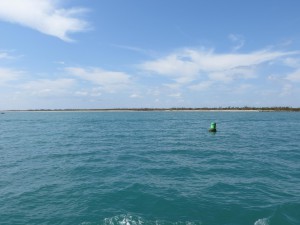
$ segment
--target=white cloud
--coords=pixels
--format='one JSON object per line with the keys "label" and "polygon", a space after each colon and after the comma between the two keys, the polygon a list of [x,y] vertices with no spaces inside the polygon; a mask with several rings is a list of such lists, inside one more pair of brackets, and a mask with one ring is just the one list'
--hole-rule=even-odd
{"label": "white cloud", "polygon": [[102,95],[100,88],[91,88],[93,89],[80,90],[76,91],[75,94],[76,96],[87,97],[98,97]]}
{"label": "white cloud", "polygon": [[182,93],[178,92],[178,93],[169,94],[170,97],[179,98],[183,97],[182,96]]}
{"label": "white cloud", "polygon": [[222,54],[217,54],[211,51],[207,52],[201,52],[193,50],[189,50],[188,53],[190,58],[198,65],[198,69],[204,71],[212,71],[210,72],[229,70],[244,67],[249,67],[263,63],[269,62],[277,59],[283,56],[294,54],[294,52],[275,52],[264,50],[250,53]]}
{"label": "white cloud", "polygon": [[155,53],[154,51],[141,48],[133,46],[121,45],[116,44],[112,44],[112,46],[118,48],[131,51],[134,52],[140,53],[144,55],[148,55],[152,56],[156,54]]}
{"label": "white cloud", "polygon": [[181,88],[181,84],[179,83],[167,83],[169,84],[164,84],[165,87],[172,89],[176,89],[177,90]]}
{"label": "white cloud", "polygon": [[130,83],[130,76],[127,74],[122,72],[106,71],[99,68],[89,68],[71,67],[67,67],[69,68],[65,68],[65,69],[70,75],[78,77],[84,80],[86,80],[98,85],[108,92],[114,92],[117,90],[127,87]]}
{"label": "white cloud", "polygon": [[211,80],[218,81],[229,82],[237,78],[249,79],[257,77],[256,76],[254,70],[252,67],[238,67],[228,70],[220,71],[209,73],[208,76]]}
{"label": "white cloud", "polygon": [[289,57],[285,59],[284,58],[284,62],[287,66],[295,68],[300,68],[300,59],[298,58],[293,58]]}
{"label": "white cloud", "polygon": [[170,78],[178,84],[187,84],[202,78],[202,79],[208,77],[209,80],[214,81],[220,81],[227,82],[236,79],[247,79],[256,77],[254,68],[258,65],[265,63],[268,63],[286,56],[300,53],[296,52],[287,52],[264,50],[248,53],[238,53],[220,54],[216,53],[212,50],[207,51],[203,50],[185,49],[184,50],[170,54],[168,56],[151,61],[146,62],[140,65],[141,68],[147,71],[164,76],[166,76]]}
{"label": "white cloud", "polygon": [[159,59],[154,61],[150,61],[146,62],[141,65],[141,68],[145,70],[159,74],[177,78],[183,77],[192,78],[199,72],[199,69],[197,63],[186,57],[190,57],[187,53],[183,52],[183,53],[176,54],[172,54],[164,58]]}
{"label": "white cloud", "polygon": [[293,86],[290,84],[285,84],[282,88],[280,95],[281,96],[285,96],[289,95],[293,93]]}
{"label": "white cloud", "polygon": [[6,52],[0,52],[0,59],[9,59],[14,58]]}
{"label": "white cloud", "polygon": [[77,96],[87,96],[90,94],[86,91],[76,91],[75,94]]}
{"label": "white cloud", "polygon": [[244,37],[242,35],[236,34],[231,34],[227,37],[236,45],[233,47],[233,51],[236,51],[243,47],[245,43]]}
{"label": "white cloud", "polygon": [[300,82],[300,69],[299,69],[295,71],[286,76],[286,79],[293,82]]}
{"label": "white cloud", "polygon": [[204,91],[210,88],[214,83],[215,82],[209,81],[204,81],[197,84],[193,85],[192,84],[189,88],[192,90],[199,91]]}
{"label": "white cloud", "polygon": [[243,93],[247,93],[255,88],[253,85],[249,84],[242,84],[240,85],[234,89],[234,92],[239,94]]}
{"label": "white cloud", "polygon": [[93,92],[89,95],[92,97],[99,97],[103,94],[100,92]]}
{"label": "white cloud", "polygon": [[4,68],[0,68],[0,85],[3,84],[4,84],[10,81],[16,80],[23,74],[25,73],[23,71],[13,70],[15,69]]}
{"label": "white cloud", "polygon": [[71,88],[75,85],[75,80],[71,79],[65,79],[64,78],[60,79],[53,80],[47,79],[42,79],[28,82],[19,86],[23,89],[33,95],[44,96],[52,96],[61,95],[62,93],[66,93]]}
{"label": "white cloud", "polygon": [[162,91],[157,87],[155,88],[151,88],[147,90],[147,94],[153,96],[157,97],[160,96]]}
{"label": "white cloud", "polygon": [[39,32],[57,37],[65,41],[73,41],[69,38],[68,34],[87,30],[88,27],[87,22],[77,17],[81,14],[87,10],[80,8],[74,8],[66,9],[58,7],[58,0],[0,0],[0,19],[6,21],[19,24],[39,31]]}
{"label": "white cloud", "polygon": [[142,96],[138,94],[134,93],[135,94],[131,94],[130,97],[131,98],[142,98]]}

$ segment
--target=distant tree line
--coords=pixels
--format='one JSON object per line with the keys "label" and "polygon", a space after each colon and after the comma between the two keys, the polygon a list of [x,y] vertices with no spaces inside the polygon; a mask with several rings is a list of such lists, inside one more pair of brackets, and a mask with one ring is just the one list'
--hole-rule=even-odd
{"label": "distant tree line", "polygon": [[251,107],[247,106],[241,107],[229,106],[227,107],[194,107],[196,108],[190,107],[182,107],[162,108],[120,108],[100,109],[40,109],[20,110],[7,110],[10,111],[188,111],[197,110],[201,111],[218,110],[224,110],[224,111],[228,110],[228,111],[232,110],[239,111],[237,110],[245,111],[249,110],[249,111],[253,110],[260,111],[283,111],[300,112],[300,108],[290,107],[284,106],[264,107]]}

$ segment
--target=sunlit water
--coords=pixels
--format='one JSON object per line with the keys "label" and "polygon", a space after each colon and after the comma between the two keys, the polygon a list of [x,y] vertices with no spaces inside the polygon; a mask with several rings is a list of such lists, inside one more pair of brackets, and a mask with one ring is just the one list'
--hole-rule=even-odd
{"label": "sunlit water", "polygon": [[[250,225],[300,225],[300,113],[224,112],[59,112],[7,112],[0,115],[0,224],[10,225],[25,224],[116,225]],[[216,122],[218,131],[215,135],[207,131],[211,122]]]}

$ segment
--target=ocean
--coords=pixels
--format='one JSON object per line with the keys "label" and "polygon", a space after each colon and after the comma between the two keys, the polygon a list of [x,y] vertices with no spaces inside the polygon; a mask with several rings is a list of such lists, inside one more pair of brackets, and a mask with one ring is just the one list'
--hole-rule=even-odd
{"label": "ocean", "polygon": [[[0,225],[7,225],[141,225],[300,225],[300,113],[288,112],[173,112],[8,112],[0,115]],[[216,122],[218,131],[214,133],[207,132],[211,122]]]}

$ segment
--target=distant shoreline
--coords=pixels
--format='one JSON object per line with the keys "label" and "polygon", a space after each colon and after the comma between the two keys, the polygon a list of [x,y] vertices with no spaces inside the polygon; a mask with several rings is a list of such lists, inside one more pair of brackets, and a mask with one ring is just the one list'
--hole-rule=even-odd
{"label": "distant shoreline", "polygon": [[226,107],[224,108],[221,107],[217,108],[128,108],[94,109],[38,109],[16,110],[0,110],[0,112],[153,112],[158,111],[167,112],[172,111],[177,112],[175,111],[184,112],[300,112],[300,108],[282,107],[240,107],[242,108],[234,107]]}

